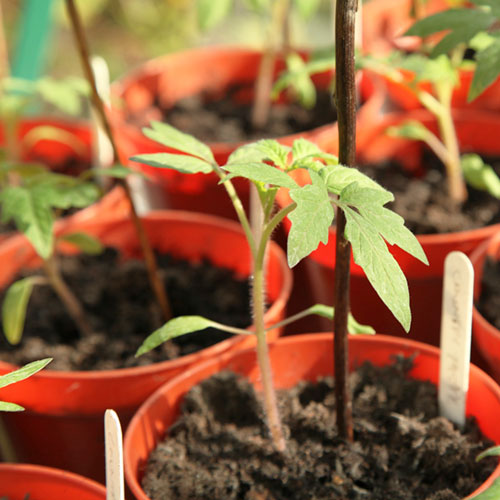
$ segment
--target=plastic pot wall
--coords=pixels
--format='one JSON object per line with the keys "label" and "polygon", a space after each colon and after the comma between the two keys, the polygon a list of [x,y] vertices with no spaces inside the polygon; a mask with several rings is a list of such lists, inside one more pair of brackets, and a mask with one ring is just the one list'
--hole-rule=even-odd
{"label": "plastic pot wall", "polygon": [[[43,464],[74,471],[103,481],[104,447],[103,416],[107,407],[117,411],[124,429],[137,408],[154,390],[171,377],[184,371],[191,365],[216,356],[227,350],[244,348],[255,344],[254,336],[235,336],[195,353],[177,359],[139,367],[87,372],[66,372],[45,370],[11,388],[2,389],[2,398],[22,405],[26,408],[25,412],[2,415],[20,461]],[[145,228],[154,249],[194,261],[207,257],[216,265],[232,269],[238,275],[247,277],[250,273],[249,252],[245,237],[238,224],[228,220],[200,214],[180,212],[158,212],[144,218]],[[291,275],[283,251],[275,244],[270,244],[267,277],[268,295],[271,305],[265,316],[266,324],[272,324],[282,319],[291,287]],[[79,230],[98,237],[104,244],[120,248],[124,257],[139,256],[140,251],[132,223],[127,218],[88,222],[63,228],[64,232]],[[0,285],[5,286],[22,267],[39,265],[39,261],[22,236],[7,241],[0,248],[0,259],[4,264],[0,270]],[[6,363],[0,363],[0,374],[10,371],[15,367]],[[273,340],[280,334],[280,330],[271,330],[268,337]]]}
{"label": "plastic pot wall", "polygon": [[[391,251],[399,263],[408,280],[412,315],[412,324],[410,332],[406,333],[380,299],[369,283],[362,269],[351,261],[351,310],[359,322],[372,325],[377,331],[438,345],[439,340],[444,260],[447,254],[455,249],[468,255],[481,243],[500,230],[500,223],[475,230],[445,234],[417,236],[429,260],[429,266],[424,265],[397,247],[391,247]],[[358,164],[375,164],[390,159],[396,160],[409,170],[417,170],[422,167],[422,143],[387,136],[383,131],[389,126],[396,125],[407,119],[419,120],[436,133],[437,125],[431,115],[422,109],[409,113],[396,113],[385,116],[381,121],[362,131],[363,139],[358,144]],[[469,110],[454,114],[462,152],[476,152],[488,155],[500,155],[500,117],[483,111]],[[321,244],[307,259],[307,278],[311,286],[312,296],[308,298],[311,304],[320,303],[333,304],[334,291],[335,241],[335,231],[332,227],[328,244]],[[287,195],[282,190],[278,198],[281,205],[289,203]],[[291,223],[286,218],[284,226],[289,229]],[[324,324],[324,329],[330,328],[330,324]]]}
{"label": "plastic pot wall", "polygon": [[[473,333],[473,341],[476,347],[487,362],[490,372],[497,381],[500,382],[500,330],[486,319],[484,317],[474,304],[473,311],[472,325]],[[484,263],[487,258],[497,261],[500,257],[500,231],[489,240],[485,242],[476,249],[472,254],[470,258],[474,268],[474,301],[477,302],[481,294],[481,284],[483,276],[483,270]]]}
{"label": "plastic pot wall", "polygon": [[[254,82],[257,78],[262,52],[243,48],[204,47],[167,55],[150,61],[113,84],[112,91],[116,100],[122,102],[121,109],[113,112],[113,121],[124,158],[137,154],[170,151],[142,135],[141,126],[128,123],[127,118],[130,112],[140,112],[146,114],[154,102],[155,94],[163,107],[168,108],[184,97],[205,93],[215,99],[227,93],[229,89],[240,88],[234,95],[235,101],[252,102]],[[160,169],[141,165],[142,170],[164,186],[166,203],[169,208],[198,211],[207,211],[235,219],[234,211],[223,186],[218,185],[218,178],[214,175],[197,174],[185,175],[169,169]],[[278,138],[280,142],[289,145],[297,138],[304,137],[330,152],[336,152],[338,142],[336,122],[309,131]],[[360,107],[360,117],[375,115],[381,107],[381,98],[375,93],[371,82],[365,79],[361,83],[366,102]],[[232,151],[243,144],[235,142],[209,143],[216,160],[221,164],[225,162]],[[323,89],[328,88],[333,77],[332,71],[313,76],[316,86]],[[248,202],[248,182],[235,179],[237,190],[246,205]],[[284,60],[278,59],[275,68],[276,76],[285,66]],[[146,118],[146,124],[152,119],[160,119],[157,115]]]}
{"label": "plastic pot wall", "polygon": [[[260,377],[256,362],[256,356],[253,350],[223,354],[218,359],[198,365],[162,386],[142,405],[132,420],[125,437],[124,446],[125,471],[127,483],[137,500],[149,500],[140,485],[145,465],[151,452],[177,418],[180,404],[185,394],[196,384],[222,370],[228,369],[248,377],[259,391]],[[314,381],[319,377],[333,374],[333,336],[327,332],[282,338],[269,347],[276,388],[291,388],[301,380]],[[394,355],[399,354],[406,356],[416,355],[414,367],[410,373],[412,377],[437,383],[439,376],[439,350],[431,346],[408,340],[389,337],[383,335],[367,336],[360,335],[349,338],[349,363],[351,369],[366,361],[382,366],[392,362]],[[475,416],[483,433],[495,442],[500,442],[500,428],[497,423],[500,412],[500,388],[491,378],[473,364],[470,371],[470,385],[467,404],[467,414]],[[500,464],[491,476],[475,493],[484,490],[500,475]]]}
{"label": "plastic pot wall", "polygon": [[106,490],[104,486],[89,479],[66,471],[42,466],[23,464],[12,464],[2,463],[0,467],[0,496],[9,500],[25,500],[29,493],[29,500],[106,500]]}

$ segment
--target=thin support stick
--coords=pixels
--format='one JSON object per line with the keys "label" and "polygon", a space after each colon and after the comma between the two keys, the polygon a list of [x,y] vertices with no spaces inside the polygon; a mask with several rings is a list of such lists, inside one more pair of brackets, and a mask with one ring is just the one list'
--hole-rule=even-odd
{"label": "thin support stick", "polygon": [[[355,55],[355,22],[358,0],[337,0],[335,30],[336,44],[336,102],[338,119],[339,141],[339,160],[341,164],[351,166],[355,165],[356,121]],[[339,436],[348,440],[353,440],[352,404],[348,386],[348,336],[347,325],[349,309],[349,279],[351,247],[344,235],[346,220],[343,212],[338,209],[337,214],[336,241],[335,296],[335,310],[334,325],[335,339],[334,343],[335,351],[335,386],[337,421],[337,425]]]}
{"label": "thin support stick", "polygon": [[[116,160],[123,164],[112,131],[111,126],[105,112],[104,105],[98,93],[96,86],[95,77],[91,67],[87,42],[85,36],[83,27],[77,10],[73,0],[66,0],[67,11],[72,25],[75,38],[85,75],[91,87],[92,99],[92,103],[111,144],[114,154]],[[165,321],[169,320],[172,316],[171,309],[164,287],[159,277],[156,260],[151,245],[144,228],[143,224],[138,215],[132,196],[130,188],[124,178],[117,181],[120,182],[130,203],[132,220],[142,249],[152,288],[160,307]]]}

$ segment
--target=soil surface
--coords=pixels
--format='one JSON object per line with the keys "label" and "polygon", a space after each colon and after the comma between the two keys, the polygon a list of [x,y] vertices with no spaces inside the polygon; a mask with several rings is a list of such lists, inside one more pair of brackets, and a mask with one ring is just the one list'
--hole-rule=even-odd
{"label": "soil surface", "polygon": [[484,482],[497,464],[496,458],[475,463],[476,455],[492,444],[482,438],[474,421],[469,420],[464,433],[459,432],[448,420],[438,416],[436,389],[433,384],[409,379],[405,375],[412,361],[400,358],[393,366],[380,369],[366,363],[349,377],[354,396],[353,404],[355,443],[344,443],[336,434],[334,411],[334,383],[331,378],[321,379],[316,384],[302,383],[290,390],[279,392],[279,404],[285,429],[288,435],[286,455],[279,454],[271,447],[263,421],[261,408],[248,381],[229,372],[220,373],[190,390],[183,403],[182,415],[170,430],[171,438],[161,443],[151,455],[142,486],[152,500],[183,499],[214,500],[460,500]]}
{"label": "soil surface", "polygon": [[[83,304],[95,333],[87,338],[81,338],[58,298],[49,286],[36,286],[29,303],[22,343],[15,347],[10,346],[0,333],[0,359],[20,365],[38,359],[50,356],[54,359],[47,368],[61,370],[88,370],[120,368],[148,364],[190,353],[229,337],[226,333],[211,329],[186,335],[166,344],[136,359],[134,354],[145,338],[163,323],[151,291],[145,267],[142,261],[131,259],[120,263],[120,255],[116,250],[109,248],[99,256],[78,255],[61,257],[60,266],[66,282]],[[198,314],[220,322],[239,327],[246,327],[252,323],[249,308],[249,286],[247,280],[236,277],[231,270],[215,267],[206,261],[195,264],[166,255],[158,255],[158,264],[171,304],[174,316]]]}
{"label": "soil surface", "polygon": [[[406,170],[398,164],[390,163],[373,166],[362,166],[361,170],[394,194],[396,200],[387,206],[403,217],[408,228],[415,234],[436,234],[454,232],[478,228],[500,222],[500,205],[497,199],[485,192],[467,186],[469,196],[464,205],[460,206],[453,205],[448,197],[447,184],[443,165],[433,156],[429,155],[424,157],[423,164],[427,166],[427,170],[415,174]],[[500,158],[484,158],[500,176]]]}
{"label": "soil surface", "polygon": [[488,322],[500,329],[500,262],[487,257],[484,262],[484,267],[481,285],[481,293],[476,305],[479,311]]}
{"label": "soil surface", "polygon": [[326,90],[318,90],[316,106],[309,110],[296,103],[287,103],[273,104],[270,109],[270,115],[266,126],[261,129],[254,129],[251,122],[251,105],[247,102],[240,102],[235,95],[242,92],[242,88],[234,88],[226,91],[224,95],[217,98],[206,94],[187,97],[177,102],[172,108],[162,109],[157,101],[154,108],[128,117],[128,120],[141,126],[148,125],[151,120],[158,120],[167,122],[177,128],[196,137],[205,142],[247,142],[270,137],[274,138],[306,131],[335,122],[337,118],[331,99],[330,93]]}

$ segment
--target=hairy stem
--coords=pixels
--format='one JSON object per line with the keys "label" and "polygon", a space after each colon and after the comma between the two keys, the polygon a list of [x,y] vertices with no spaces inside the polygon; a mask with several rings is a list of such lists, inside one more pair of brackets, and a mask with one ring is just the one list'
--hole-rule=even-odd
{"label": "hairy stem", "polygon": [[63,279],[54,256],[53,256],[48,259],[43,261],[43,268],[48,279],[52,287],[64,305],[67,311],[76,325],[80,333],[83,337],[91,335],[93,332],[88,322],[83,308],[79,301],[67,285]]}
{"label": "hairy stem", "polygon": [[[355,54],[355,20],[358,0],[337,0],[335,28],[336,38],[336,102],[338,119],[339,141],[339,162],[344,165],[353,166],[355,162],[356,122]],[[338,436],[348,440],[353,440],[352,405],[348,385],[348,334],[347,327],[349,308],[349,280],[351,246],[344,236],[346,220],[342,210],[337,210],[336,242],[335,291],[334,341],[335,373],[335,388]]]}
{"label": "hairy stem", "polygon": [[255,327],[255,332],[257,339],[257,357],[262,379],[264,408],[268,426],[273,444],[276,450],[282,452],[286,449],[286,444],[277,405],[276,395],[273,383],[273,379],[268,347],[266,336],[264,319],[265,309],[265,283],[264,262],[265,250],[267,241],[262,239],[259,246],[258,257],[254,262],[252,297],[253,318]]}
{"label": "hairy stem", "polygon": [[[100,120],[112,147],[115,159],[121,163],[119,151],[102,101],[97,90],[94,74],[91,67],[87,42],[85,36],[84,31],[74,0],[66,0],[66,6],[79,52],[85,76],[89,83],[91,88],[93,106]],[[131,207],[131,215],[142,250],[152,289],[155,295],[165,321],[167,321],[172,317],[171,306],[166,294],[165,288],[162,283],[159,276],[156,259],[147,235],[134,203],[129,185],[125,179],[117,179],[124,190]]]}
{"label": "hairy stem", "polygon": [[271,104],[271,92],[273,83],[274,67],[277,53],[286,42],[286,31],[287,19],[290,6],[290,0],[275,0],[273,7],[270,36],[271,41],[263,53],[255,88],[255,99],[252,111],[252,126],[257,129],[261,128],[267,123]]}

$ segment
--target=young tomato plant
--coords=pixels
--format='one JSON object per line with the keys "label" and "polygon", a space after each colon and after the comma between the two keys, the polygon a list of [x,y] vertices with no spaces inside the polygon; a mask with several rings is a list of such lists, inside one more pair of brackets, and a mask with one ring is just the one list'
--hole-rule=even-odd
{"label": "young tomato plant", "polygon": [[[459,8],[449,9],[417,21],[405,34],[423,37],[446,30],[450,31],[431,49],[430,56],[422,54],[414,54],[402,59],[401,67],[411,71],[416,75],[411,87],[422,104],[435,115],[439,126],[440,138],[435,135],[422,125],[416,122],[408,122],[398,129],[391,129],[389,133],[423,141],[430,147],[445,165],[448,181],[449,199],[458,204],[466,201],[467,195],[464,179],[473,187],[487,191],[495,197],[500,198],[500,180],[489,165],[486,165],[478,155],[460,155],[458,143],[452,115],[452,96],[454,88],[458,84],[459,70],[463,65],[471,64],[463,61],[463,56],[467,45],[475,51],[475,70],[468,97],[469,102],[480,95],[500,74],[500,4],[495,0],[471,0],[476,8]],[[429,81],[431,87],[430,91],[423,89],[419,82]]]}
{"label": "young tomato plant", "polygon": [[[24,234],[42,260],[42,266],[45,276],[30,276],[14,283],[7,289],[2,308],[2,323],[5,336],[10,343],[15,344],[21,340],[27,305],[34,285],[49,283],[63,303],[82,335],[89,335],[91,330],[80,302],[66,284],[61,275],[55,254],[56,240],[54,233],[54,224],[59,211],[74,208],[82,208],[96,201],[100,195],[100,190],[96,184],[79,178],[50,172],[44,166],[17,162],[0,163],[0,182],[2,186],[0,194],[0,201],[2,222],[14,221],[18,230]],[[99,253],[102,247],[97,240],[83,233],[66,234],[60,238],[69,242],[83,250],[92,253]],[[14,184],[8,182],[8,177],[15,173],[16,180]]]}
{"label": "young tomato plant", "polygon": [[[255,95],[252,113],[252,125],[256,128],[261,128],[266,125],[269,115],[275,63],[277,54],[288,51],[290,47],[290,35],[289,30],[291,9],[295,10],[301,18],[308,19],[316,13],[320,5],[320,0],[246,0],[243,4],[266,20],[266,41],[259,69],[258,77],[255,83]],[[209,0],[198,0],[197,7],[198,23],[201,29],[205,30],[213,27],[227,16],[234,6],[234,0],[220,0],[216,2]]]}
{"label": "young tomato plant", "polygon": [[[256,336],[258,361],[262,375],[265,413],[273,443],[277,450],[285,450],[285,441],[277,408],[265,332],[277,325],[265,325],[265,260],[266,248],[273,231],[287,215],[292,224],[287,243],[287,258],[291,268],[323,243],[327,243],[330,228],[335,215],[334,207],[344,212],[347,220],[345,235],[352,244],[355,262],[363,267],[371,283],[405,329],[409,329],[411,318],[408,289],[405,277],[389,251],[386,242],[397,245],[422,261],[428,262],[417,240],[405,226],[403,219],[383,206],[394,198],[392,194],[357,170],[339,164],[337,157],[323,152],[315,145],[303,139],[296,140],[291,148],[272,140],[263,140],[243,146],[233,152],[224,166],[217,164],[209,147],[196,139],[166,124],[155,122],[143,132],[147,137],[184,154],[160,153],[135,156],[130,159],[155,167],[174,169],[184,174],[215,173],[228,193],[247,239],[252,260],[252,291],[250,300],[254,324],[253,331],[229,327],[199,316],[191,316],[175,318],[150,335],[138,350],[137,355],[143,354],[167,340],[211,326],[230,333]],[[262,215],[260,232],[253,230],[232,182],[235,177],[244,177],[255,186],[258,192]],[[333,315],[333,308],[317,305],[280,323],[280,327],[307,314]],[[287,189],[293,202],[277,211],[274,202],[278,189]],[[312,183],[300,186],[290,173],[298,169],[306,169]]]}

